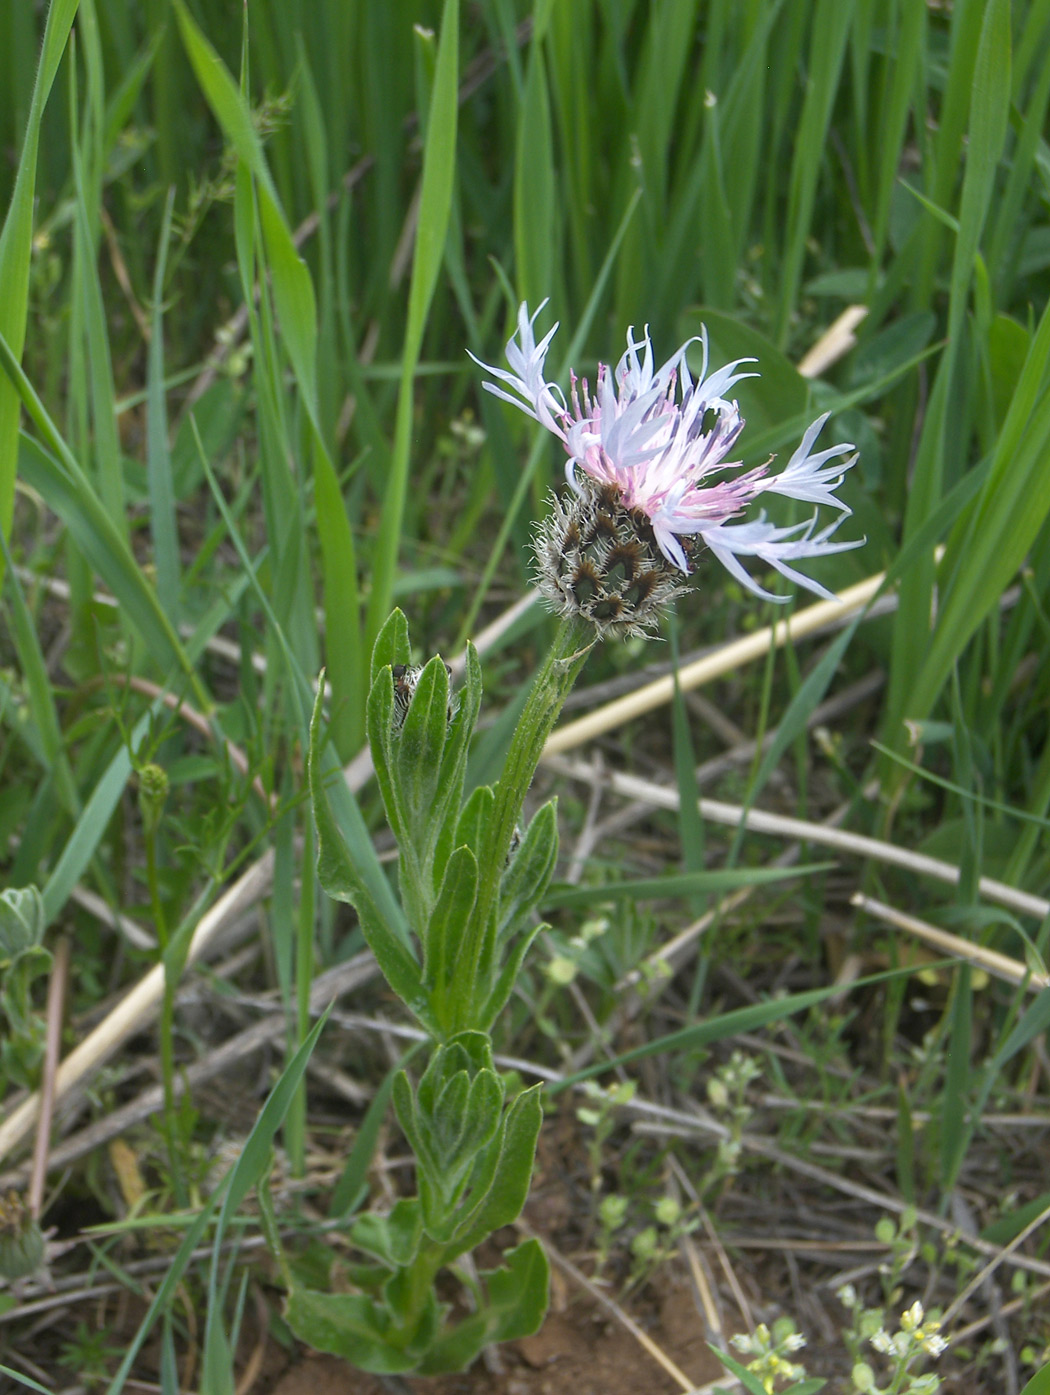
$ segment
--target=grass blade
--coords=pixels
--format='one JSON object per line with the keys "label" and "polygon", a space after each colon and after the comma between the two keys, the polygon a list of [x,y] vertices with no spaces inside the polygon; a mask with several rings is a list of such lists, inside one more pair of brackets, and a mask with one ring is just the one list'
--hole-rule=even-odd
{"label": "grass blade", "polygon": [[[0,333],[15,359],[20,361],[25,340],[32,238],[36,171],[42,116],[78,6],[78,0],[54,0],[48,12],[40,61],[33,90],[27,125],[12,198],[0,237]],[[0,530],[9,536],[17,468],[20,399],[14,383],[7,374],[0,377]]]}
{"label": "grass blade", "polygon": [[428,313],[445,247],[453,193],[458,112],[459,0],[445,0],[425,141],[419,213],[409,297],[408,316],[402,358],[395,435],[389,478],[381,512],[366,625],[365,650],[370,653],[375,636],[390,613],[407,489],[413,429],[414,382]]}
{"label": "grass blade", "polygon": [[[711,1018],[650,1041],[547,1085],[550,1094],[557,1093],[594,1076],[646,1057],[669,1052],[694,1050],[743,1032],[752,1032],[765,1025],[784,1020],[811,1007],[818,1006],[829,998],[843,993],[841,985],[832,984],[823,988],[811,990],[756,1004]],[[917,966],[895,969],[854,980],[849,986],[851,991],[915,974]]]}
{"label": "grass blade", "polygon": [[[181,673],[204,712],[212,705],[179,638],[115,524],[71,456],[63,450],[61,463],[30,436],[21,436],[19,460],[28,482],[37,490],[66,525],[87,560],[112,591],[120,607],[140,633],[165,674],[174,669]],[[0,337],[0,367],[22,373],[5,342]],[[61,440],[45,416],[53,441],[62,446]]]}
{"label": "grass blade", "polygon": [[363,734],[362,652],[358,620],[358,592],[354,542],[334,466],[323,438],[318,405],[316,370],[317,325],[316,302],[310,273],[296,249],[245,100],[216,53],[204,37],[181,0],[176,0],[176,13],[183,42],[200,85],[219,124],[256,181],[263,238],[283,344],[287,350],[310,424],[317,528],[321,546],[330,679],[336,695],[343,755],[350,755]]}
{"label": "grass blade", "polygon": [[153,298],[147,379],[147,475],[150,504],[150,519],[156,571],[158,600],[173,623],[177,625],[179,616],[180,566],[170,452],[168,448],[168,427],[164,393],[163,299],[167,252],[171,231],[174,189],[170,189],[165,204],[153,283]]}

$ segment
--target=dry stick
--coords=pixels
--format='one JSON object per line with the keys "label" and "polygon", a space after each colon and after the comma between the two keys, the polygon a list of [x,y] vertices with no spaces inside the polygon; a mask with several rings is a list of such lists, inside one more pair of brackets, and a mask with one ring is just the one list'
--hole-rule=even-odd
{"label": "dry stick", "polygon": [[83,908],[101,924],[115,928],[135,947],[141,950],[155,951],[157,947],[156,937],[127,916],[109,906],[103,897],[87,888],[76,885],[70,894],[70,899]]}
{"label": "dry stick", "polygon": [[[616,986],[617,992],[635,987],[661,965],[669,965],[679,968],[696,941],[713,925],[719,923],[730,913],[753,896],[758,888],[754,886],[745,886],[721,898],[712,909],[706,912],[647,957],[640,966],[629,971]],[[773,868],[787,868],[797,862],[801,853],[801,844],[793,841],[768,865]],[[849,812],[849,803],[843,803],[820,825],[829,828],[837,827]]]}
{"label": "dry stick", "polygon": [[[814,708],[805,721],[807,730],[812,731],[836,719],[879,691],[885,683],[885,673],[877,667],[862,678],[837,692]],[[774,729],[767,732],[760,742],[755,739],[749,739],[733,745],[722,753],[699,764],[695,772],[698,787],[707,784],[753,760],[756,754],[764,755],[776,739],[778,730]],[[698,692],[690,694],[690,700],[698,703],[704,700]]]}
{"label": "dry stick", "polygon": [[[59,1067],[56,1078],[56,1104],[92,1074],[108,1056],[152,1019],[163,997],[164,965],[155,965]],[[232,921],[263,899],[272,887],[274,854],[271,848],[239,878],[202,918],[193,935],[185,967],[189,967]],[[26,1098],[0,1122],[0,1162],[26,1139],[39,1113],[39,1095],[35,1093]],[[494,645],[506,630],[536,601],[534,592],[518,602],[477,636],[476,646],[480,654]],[[373,771],[368,748],[343,771],[352,790],[360,789]],[[464,663],[460,656],[452,666]]]}
{"label": "dry stick", "polygon": [[[832,599],[813,604],[787,618],[728,644],[679,670],[678,685],[683,693],[765,655],[771,647],[780,647],[852,616],[872,600],[883,584],[885,573],[878,573],[848,588]],[[557,729],[548,740],[544,749],[544,759],[575,747],[671,701],[675,690],[675,679],[671,673],[586,716]]]}
{"label": "dry stick", "polygon": [[[838,1103],[813,1100],[806,1100],[805,1107],[808,1112],[835,1115],[847,1113],[875,1124],[880,1122],[893,1123],[899,1118],[899,1111],[896,1107],[866,1105],[850,1102],[848,1106]],[[987,1128],[1004,1130],[1045,1129],[1050,1127],[1050,1115],[1046,1114],[989,1112],[982,1114],[982,1122]],[[759,1096],[763,1108],[799,1110],[801,1102],[796,1098],[770,1093]],[[940,1116],[932,1111],[914,1110],[909,1113],[913,1124],[917,1126],[923,1125]],[[752,1045],[759,1049],[770,1049],[769,1043],[742,1032],[737,1039],[744,1045]],[[795,1052],[789,1052],[780,1046],[778,1053],[790,1059],[801,1060],[801,1064],[812,1064]],[[839,1072],[840,1078],[848,1078],[848,1072]]]}
{"label": "dry stick", "polygon": [[[0,1310],[0,1325],[56,1309],[81,1304],[92,1298],[129,1292],[127,1282],[122,1277],[80,1288],[81,1275],[53,1277],[48,1287],[39,1281],[31,1288],[28,1282],[25,1289],[47,1295]],[[169,1254],[124,1262],[119,1266],[123,1276],[163,1274],[172,1266]],[[221,1252],[225,1254],[261,1249],[269,1243],[266,1235],[260,1233],[253,1235],[239,1235],[222,1243]],[[214,1245],[207,1243],[194,1249],[189,1257],[191,1261],[214,1256]],[[82,1238],[65,1244],[67,1250],[86,1242]],[[282,1228],[282,1235],[301,1234],[301,1229],[295,1230]],[[183,1388],[190,1389],[190,1382],[183,1379]]]}
{"label": "dry stick", "polygon": [[[645,1003],[651,1003],[656,987],[650,976],[660,965],[680,967],[705,932],[753,896],[758,888],[748,886],[727,894],[709,911],[690,924],[646,958],[642,965],[628,972],[615,986],[617,997],[646,980],[651,986],[645,999],[636,994],[630,995],[618,1010],[620,1016],[634,1017]],[[880,670],[815,708],[807,723],[809,727],[823,721],[834,711],[839,711],[875,691],[884,679]],[[787,867],[798,861],[802,847],[797,842],[788,845],[772,862],[773,867]],[[824,821],[825,826],[838,827],[849,812],[850,805],[846,802]],[[736,752],[732,751],[696,769],[698,784],[708,767],[734,760]],[[590,1060],[590,1045],[575,1052],[572,1058],[573,1069],[579,1069]],[[750,759],[759,744],[750,740],[744,745]],[[762,745],[764,749],[776,736],[771,732]],[[636,806],[629,806],[637,817]]]}
{"label": "dry stick", "polygon": [[851,305],[844,310],[798,364],[797,370],[801,376],[809,378],[819,377],[835,362],[856,345],[856,336],[854,332],[867,315],[867,307],[862,305]]}
{"label": "dry stick", "polygon": [[[754,1321],[751,1309],[728,1254],[712,1221],[710,1214],[694,1184],[685,1171],[676,1155],[673,1151],[670,1155],[670,1164],[679,1182],[695,1206],[701,1218],[708,1241],[716,1253],[722,1271],[731,1290],[741,1316],[749,1331],[754,1331]],[[724,1329],[720,1323],[716,1329],[719,1336],[724,1339]]]}
{"label": "dry stick", "polygon": [[[283,1009],[274,1011],[269,1003],[266,1016],[228,1038],[217,1048],[191,1063],[176,1081],[176,1099],[185,1088],[192,1089],[212,1078],[223,1075],[245,1057],[282,1036],[287,1031],[287,1018]],[[52,1168],[67,1166],[79,1158],[94,1151],[161,1108],[163,1101],[162,1087],[155,1084],[124,1104],[95,1120],[56,1146],[51,1153]],[[366,951],[318,976],[311,987],[311,1012],[319,1013],[333,1001],[374,978],[379,972],[373,956]],[[22,1169],[12,1169],[0,1175],[0,1187],[21,1185],[24,1174]]]}
{"label": "dry stick", "polygon": [[[156,964],[126,995],[97,1027],[74,1050],[57,1070],[55,1098],[57,1103],[99,1067],[109,1055],[152,1019],[163,996],[165,971],[163,964]],[[257,903],[271,888],[275,853],[270,849],[246,871],[202,917],[195,931],[187,955],[186,968],[197,960],[222,928],[248,907]],[[20,1144],[32,1128],[39,1114],[40,1096],[34,1093],[18,1105],[0,1124],[0,1160]]]}
{"label": "dry stick", "polygon": [[[557,1250],[549,1238],[544,1238],[544,1247],[550,1259],[569,1277],[612,1315],[615,1319],[677,1383],[683,1391],[691,1395],[696,1389],[695,1385],[666,1353],[630,1317],[624,1310],[590,1280],[566,1257]],[[537,1238],[535,1233],[527,1223],[519,1219],[514,1227],[529,1238]]]}
{"label": "dry stick", "polygon": [[[156,683],[134,675],[115,674],[90,680],[81,686],[81,691],[88,691],[113,684],[127,688],[154,701],[159,700],[174,714],[210,741],[219,741],[229,758],[240,774],[246,777],[250,769],[248,758],[237,745],[216,731],[204,714]],[[277,796],[268,794],[258,775],[252,782],[252,788],[265,806],[272,812],[277,808]]]}
{"label": "dry stick", "polygon": [[68,937],[64,935],[58,940],[53,959],[46,1008],[46,1032],[38,1124],[27,1200],[29,1212],[34,1219],[39,1219],[42,1208],[46,1176],[55,1091],[55,1083],[61,1047],[61,1033],[66,989],[69,968],[70,944]]}
{"label": "dry stick", "polygon": [[[945,1312],[942,1319],[942,1327],[946,1327],[954,1318],[971,1296],[1012,1253],[1036,1230],[1050,1219],[1050,1206],[1047,1206],[1006,1245],[998,1255],[994,1256],[984,1268],[980,1270],[956,1297]],[[963,1237],[968,1243],[969,1237]]]}
{"label": "dry stick", "polygon": [[1029,1304],[1032,1311],[1038,1311],[1035,1306],[1039,1299],[1050,1294],[1050,1280],[1030,1291],[1012,1299],[1001,1305],[996,1312],[991,1312],[952,1332],[950,1339],[951,1344],[955,1345],[967,1342],[975,1335],[994,1323],[998,1317],[1009,1317]]}
{"label": "dry stick", "polygon": [[[870,837],[787,816],[701,797],[698,802],[701,814],[712,822],[734,827],[742,826],[749,831],[813,843],[850,855],[899,866],[914,873],[953,885],[959,883],[960,869],[953,864]],[[547,761],[548,765],[560,774],[589,785],[597,777],[606,782],[609,788],[627,797],[675,812],[681,805],[677,789],[619,772],[602,772],[600,777],[586,763],[557,757]],[[980,877],[977,889],[989,900],[1040,920],[1050,913],[1050,901],[1012,887],[992,878]]]}
{"label": "dry stick", "polygon": [[[782,647],[787,641],[842,627],[877,594],[886,574],[878,573],[837,594],[834,598],[811,605],[784,620],[717,648],[678,669],[679,685],[684,693],[766,655],[770,647]],[[558,727],[545,746],[544,757],[560,754],[672,700],[674,691],[674,675],[671,671],[578,720]],[[897,609],[897,596],[888,593],[872,603],[866,617],[869,621]],[[1016,586],[1003,593],[999,607],[1004,610],[1017,603],[1022,591]],[[943,547],[934,548],[935,561],[943,557]]]}
{"label": "dry stick", "polygon": [[[903,1199],[856,1182],[779,1148],[773,1140],[744,1132],[741,1141],[742,1149],[768,1159],[791,1171],[878,1209],[897,1214],[913,1208]],[[640,1100],[636,1097],[620,1107],[625,1111],[643,1114],[661,1122],[640,1122],[633,1125],[635,1133],[680,1137],[698,1134],[720,1136],[720,1131],[701,1116]],[[971,1249],[993,1258],[1001,1258],[1013,1266],[1046,1277],[1050,1276],[1050,1262],[999,1247],[976,1236],[966,1236],[966,1243]],[[954,1223],[936,1213],[920,1208],[915,1215],[919,1223],[944,1235],[956,1235],[958,1228]]]}
{"label": "dry stick", "polygon": [[851,904],[877,919],[920,938],[934,947],[952,956],[969,962],[995,977],[1015,985],[1025,983],[1030,991],[1040,990],[1050,985],[1050,975],[1031,969],[1024,963],[1001,953],[961,938],[929,923],[857,892],[851,898]]}

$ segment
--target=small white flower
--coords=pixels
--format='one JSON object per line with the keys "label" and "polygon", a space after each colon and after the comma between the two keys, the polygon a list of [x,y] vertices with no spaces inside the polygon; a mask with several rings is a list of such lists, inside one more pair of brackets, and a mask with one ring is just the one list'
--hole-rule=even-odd
{"label": "small white flower", "polygon": [[[524,303],[519,310],[517,332],[506,348],[510,371],[482,364],[503,386],[486,382],[486,388],[547,427],[566,447],[566,479],[578,494],[584,493],[578,474],[616,490],[621,507],[647,518],[661,554],[679,572],[688,573],[695,546],[706,544],[732,575],[753,593],[778,602],[789,599],[763,590],[738,559],[751,556],[817,595],[828,596],[827,590],[792,564],[860,546],[862,540],[831,542],[831,536],[849,510],[833,493],[857,458],[853,445],[842,443],[817,451],[812,450],[828,414],[814,421],[780,474],[769,474],[769,463],[726,479],[726,472],[740,471],[740,462],[727,459],[745,425],[736,402],[728,397],[737,381],[756,374],[740,369],[755,360],[741,358],[709,373],[707,332],[685,343],[664,364],[655,368],[648,328],[640,340],[629,330],[626,351],[613,371],[600,362],[592,395],[588,383],[572,376],[569,402],[544,375],[545,358],[557,325],[537,344],[533,326],[539,311],[530,316]],[[775,527],[762,513],[756,519],[730,524],[764,492],[838,509],[840,519],[817,532],[817,516],[794,527]],[[685,355],[693,342],[701,344],[701,372],[694,382]]]}

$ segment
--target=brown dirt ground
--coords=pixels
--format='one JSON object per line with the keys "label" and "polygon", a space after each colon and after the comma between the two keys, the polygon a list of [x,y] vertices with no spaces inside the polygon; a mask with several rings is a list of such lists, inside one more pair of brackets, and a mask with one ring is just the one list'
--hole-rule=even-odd
{"label": "brown dirt ground", "polygon": [[[551,1310],[539,1334],[491,1351],[466,1374],[432,1378],[378,1378],[357,1372],[341,1360],[277,1341],[283,1294],[263,1253],[257,1250],[237,1358],[237,1395],[606,1395],[673,1395],[682,1387],[631,1332],[560,1268],[552,1266]],[[757,1159],[728,1186],[711,1219],[727,1250],[735,1284],[758,1322],[789,1314],[810,1340],[801,1356],[811,1375],[825,1377],[824,1395],[849,1395],[849,1359],[838,1331],[844,1316],[828,1286],[834,1275],[859,1263],[870,1276],[862,1286],[866,1300],[874,1303],[878,1287],[872,1272],[884,1254],[871,1238],[879,1213]],[[571,1103],[566,1101],[549,1113],[541,1136],[535,1184],[523,1218],[532,1232],[586,1275],[592,1274],[593,1209],[584,1138]],[[50,1379],[57,1390],[97,1388],[61,1359],[78,1326],[104,1336],[110,1351],[131,1339],[143,1317],[145,1301],[125,1292],[73,1302],[0,1329],[0,1361]],[[631,1320],[701,1389],[725,1376],[721,1364],[707,1346],[708,1333],[685,1259],[673,1258],[623,1303]],[[1010,1388],[998,1359],[966,1365],[950,1353],[938,1363],[943,1395],[998,1395]],[[182,1390],[198,1389],[204,1316],[191,1299],[192,1283],[174,1308]],[[701,1230],[693,1238],[713,1277],[724,1322],[742,1324],[740,1306],[725,1280],[715,1249]],[[157,1389],[160,1335],[155,1333],[139,1356],[127,1393]],[[907,1302],[918,1295],[943,1306],[955,1293],[951,1277],[926,1294],[927,1268],[917,1263],[907,1279]],[[82,1227],[103,1218],[75,1205],[53,1218],[64,1242],[73,1244]],[[496,1237],[497,1246],[478,1255],[483,1268],[521,1238],[510,1227]],[[143,1236],[128,1235],[112,1253],[118,1262],[146,1253]],[[607,1295],[617,1296],[628,1267],[622,1256],[610,1262]],[[1030,1336],[1016,1318],[1010,1330],[1017,1345]],[[966,1320],[983,1316],[986,1305],[975,1297]],[[1024,1167],[1030,1172],[1041,1150],[1032,1145]],[[682,1152],[686,1171],[703,1161]],[[657,1159],[652,1185],[659,1185],[663,1164]],[[994,1334],[987,1330],[973,1351]],[[1002,1282],[1000,1303],[1010,1296]]]}
{"label": "brown dirt ground", "polygon": [[[259,1395],[391,1395],[392,1390],[410,1391],[415,1395],[547,1395],[671,1395],[681,1388],[627,1332],[590,1301],[568,1303],[563,1311],[551,1311],[538,1335],[503,1346],[465,1374],[433,1378],[410,1378],[393,1385],[355,1371],[335,1357],[302,1354],[289,1360],[273,1384],[260,1382]],[[683,1287],[669,1288],[650,1334],[698,1386],[717,1378],[724,1370],[704,1343],[702,1325],[690,1293]]]}

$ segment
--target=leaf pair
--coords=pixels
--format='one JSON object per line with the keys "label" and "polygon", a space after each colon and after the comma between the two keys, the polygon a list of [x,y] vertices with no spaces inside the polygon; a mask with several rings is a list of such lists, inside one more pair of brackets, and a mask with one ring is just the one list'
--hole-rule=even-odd
{"label": "leaf pair", "polygon": [[[373,654],[367,713],[367,731],[377,778],[390,824],[400,848],[400,881],[402,901],[411,926],[423,939],[453,848],[461,801],[469,741],[476,723],[482,692],[480,665],[474,646],[468,646],[464,687],[454,713],[450,704],[449,673],[441,658],[435,657],[420,671],[412,669],[407,623],[402,612],[395,609],[378,635]],[[395,692],[395,669],[401,683],[410,685]]]}
{"label": "leaf pair", "polygon": [[361,1368],[379,1373],[451,1371],[467,1366],[487,1344],[536,1332],[546,1311],[549,1271],[545,1253],[534,1239],[507,1253],[507,1266],[481,1273],[473,1316],[450,1328],[441,1327],[448,1308],[437,1301],[433,1282],[439,1270],[518,1217],[527,1197],[542,1114],[538,1086],[524,1091],[504,1109],[504,1083],[493,1068],[490,1040],[484,1033],[466,1032],[437,1047],[416,1091],[403,1071],[395,1078],[393,1096],[399,1120],[417,1158],[419,1198],[401,1198],[386,1216],[364,1215],[353,1224],[352,1242],[374,1262],[350,1266],[348,1277],[362,1292],[354,1294],[327,1294],[292,1285],[286,1317],[297,1335],[318,1349],[347,1357]]}
{"label": "leaf pair", "polygon": [[318,700],[311,729],[310,780],[319,838],[319,878],[327,894],[355,905],[364,934],[392,988],[434,1037],[441,1041],[468,1030],[488,1030],[508,998],[536,929],[526,923],[548,886],[557,856],[557,830],[553,803],[540,810],[514,848],[493,830],[505,823],[513,830],[535,761],[509,791],[480,787],[461,807],[469,744],[478,716],[483,686],[476,651],[468,645],[464,685],[457,702],[452,699],[448,669],[438,656],[421,668],[412,668],[407,621],[396,609],[380,631],[373,654],[366,729],[387,818],[399,844],[399,888],[403,917],[395,918],[366,878],[368,869],[354,852],[332,805],[341,789],[330,757],[335,785],[327,782]]}
{"label": "leaf pair", "polygon": [[466,1032],[437,1048],[415,1092],[403,1072],[395,1079],[393,1097],[399,1121],[418,1161],[423,1228],[429,1238],[445,1246],[445,1261],[474,1247],[492,1231],[517,1219],[527,1195],[542,1113],[538,1086],[524,1091],[504,1111],[504,1083],[493,1067],[490,1042],[484,1033]]}
{"label": "leaf pair", "polygon": [[389,1310],[364,1294],[331,1294],[294,1286],[290,1295],[285,1317],[297,1335],[315,1349],[344,1357],[362,1370],[380,1374],[415,1372],[428,1375],[465,1369],[489,1344],[515,1339],[537,1332],[546,1310],[549,1274],[548,1263],[538,1240],[530,1239],[507,1253],[504,1267],[478,1272],[480,1307],[471,1316],[450,1327],[439,1327],[448,1306],[438,1304],[431,1289],[422,1320],[408,1344],[399,1346]]}

